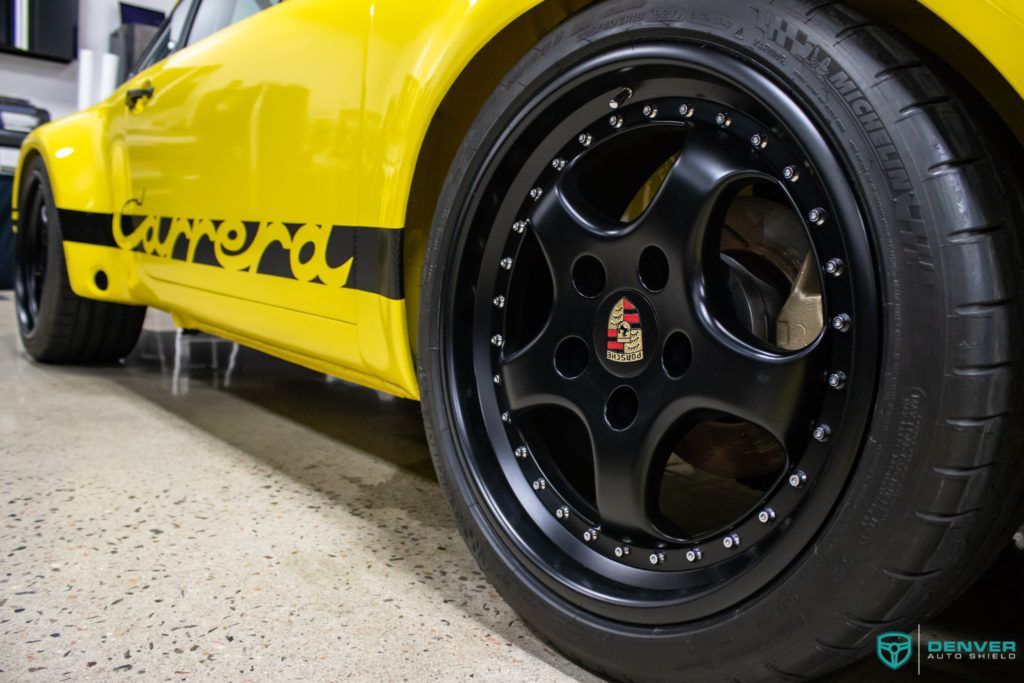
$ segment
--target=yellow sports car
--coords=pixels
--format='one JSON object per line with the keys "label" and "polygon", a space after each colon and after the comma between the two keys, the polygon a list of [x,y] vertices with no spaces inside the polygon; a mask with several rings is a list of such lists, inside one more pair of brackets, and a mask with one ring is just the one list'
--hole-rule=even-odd
{"label": "yellow sports car", "polygon": [[1013,0],[180,0],[130,79],[102,104],[37,129],[24,143],[16,183],[16,303],[23,347],[40,363],[110,362],[134,348],[147,305],[169,311],[181,327],[207,331],[341,378],[421,402],[441,486],[482,569],[522,618],[570,657],[607,676],[633,680],[749,680],[820,675],[875,649],[877,636],[908,631],[966,587],[1001,549],[1022,517],[1023,294],[1024,4]]}

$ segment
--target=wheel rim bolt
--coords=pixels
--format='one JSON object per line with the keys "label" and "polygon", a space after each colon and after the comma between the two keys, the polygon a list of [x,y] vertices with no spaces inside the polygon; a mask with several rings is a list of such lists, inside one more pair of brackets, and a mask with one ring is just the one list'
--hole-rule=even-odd
{"label": "wheel rim bolt", "polygon": [[522,234],[525,230],[527,226],[528,221],[521,220],[514,222],[512,228],[515,233]]}
{"label": "wheel rim bolt", "polygon": [[491,341],[492,345],[499,348],[502,347],[504,340],[502,334],[496,334],[492,336]]}
{"label": "wheel rim bolt", "polygon": [[555,514],[556,518],[564,520],[569,518],[570,514],[569,507],[563,506],[556,509]]}
{"label": "wheel rim bolt", "polygon": [[828,374],[827,382],[828,386],[838,390],[844,388],[847,377],[845,372],[839,371]]}
{"label": "wheel rim bolt", "polygon": [[590,145],[592,141],[592,136],[588,133],[581,133],[578,137],[579,143],[585,147]]}
{"label": "wheel rim bolt", "polygon": [[837,277],[843,273],[845,266],[844,262],[840,259],[836,258],[832,258],[827,261],[824,266],[824,269],[827,274]]}
{"label": "wheel rim bolt", "polygon": [[493,300],[493,305],[498,308],[503,308],[506,301],[504,295],[497,295]]}
{"label": "wheel rim bolt", "polygon": [[555,170],[560,171],[564,169],[566,165],[565,159],[557,158],[552,161],[552,166]]}
{"label": "wheel rim bolt", "polygon": [[740,539],[739,534],[733,533],[724,537],[722,543],[724,548],[728,550],[734,549],[740,545]]}
{"label": "wheel rim bolt", "polygon": [[797,470],[790,474],[788,481],[789,485],[794,488],[800,488],[805,485],[808,476],[801,470]]}
{"label": "wheel rim bolt", "polygon": [[514,454],[516,458],[521,459],[525,459],[528,454],[528,449],[524,446],[520,446],[515,449]]}
{"label": "wheel rim bolt", "polygon": [[609,107],[614,110],[618,109],[622,105],[631,98],[633,92],[631,88],[625,87],[609,101]]}
{"label": "wheel rim bolt", "polygon": [[715,123],[719,126],[723,127],[727,127],[731,125],[731,119],[725,112],[721,112],[715,115]]}
{"label": "wheel rim bolt", "polygon": [[583,540],[588,543],[596,541],[598,537],[598,530],[594,528],[590,528],[583,532]]}
{"label": "wheel rim bolt", "polygon": [[506,424],[511,422],[511,419],[509,411],[505,411],[501,413],[501,418],[502,422],[506,423]]}
{"label": "wheel rim bolt", "polygon": [[664,552],[656,552],[650,554],[649,559],[650,564],[654,565],[658,565],[664,562]]}
{"label": "wheel rim bolt", "polygon": [[819,226],[824,225],[826,218],[826,214],[824,208],[816,207],[818,208],[811,209],[808,214],[808,220],[813,224]]}
{"label": "wheel rim bolt", "polygon": [[617,129],[621,127],[623,122],[622,117],[617,115],[613,115],[609,117],[609,123],[612,127]]}
{"label": "wheel rim bolt", "polygon": [[536,479],[532,484],[533,489],[536,491],[545,490],[546,488],[546,481],[543,479]]}
{"label": "wheel rim bolt", "polygon": [[793,165],[788,165],[783,170],[783,178],[788,181],[792,182],[796,182],[800,176],[799,171],[797,167]]}
{"label": "wheel rim bolt", "polygon": [[510,257],[503,257],[500,262],[500,267],[506,270],[511,270],[513,263],[513,259]]}
{"label": "wheel rim bolt", "polygon": [[496,386],[501,384],[501,377],[498,373],[493,376],[493,382]]}
{"label": "wheel rim bolt", "polygon": [[751,144],[756,148],[761,149],[765,149],[767,146],[767,137],[763,134],[759,133],[755,133],[750,139]]}
{"label": "wheel rim bolt", "polygon": [[645,117],[652,119],[656,117],[658,112],[657,108],[651,105],[644,105],[642,112]]}
{"label": "wheel rim bolt", "polygon": [[758,513],[758,521],[763,524],[767,524],[776,519],[776,513],[774,509],[770,507],[766,507]]}
{"label": "wheel rim bolt", "polygon": [[535,201],[539,200],[543,193],[543,190],[539,187],[535,187],[530,190],[530,197]]}
{"label": "wheel rim bolt", "polygon": [[693,563],[700,561],[702,558],[702,552],[701,548],[696,547],[687,551],[685,556],[688,562]]}
{"label": "wheel rim bolt", "polygon": [[618,558],[627,557],[630,553],[630,548],[627,546],[619,546],[614,549],[614,555]]}
{"label": "wheel rim bolt", "polygon": [[679,114],[683,117],[687,118],[691,118],[694,113],[694,108],[685,103],[679,106]]}
{"label": "wheel rim bolt", "polygon": [[845,313],[843,313],[834,317],[831,321],[831,325],[833,329],[840,332],[844,332],[848,331],[851,325],[852,321],[849,315]]}
{"label": "wheel rim bolt", "polygon": [[821,443],[828,442],[831,436],[831,429],[829,425],[825,424],[819,424],[813,429],[812,435],[815,440]]}

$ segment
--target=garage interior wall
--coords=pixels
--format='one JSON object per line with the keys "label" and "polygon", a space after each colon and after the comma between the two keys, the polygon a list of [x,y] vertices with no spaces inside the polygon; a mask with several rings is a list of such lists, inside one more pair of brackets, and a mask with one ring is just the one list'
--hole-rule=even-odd
{"label": "garage interior wall", "polygon": [[[56,119],[74,112],[77,106],[78,61],[66,64],[12,54],[0,53],[0,96],[15,97],[29,99],[34,105],[49,109],[52,118]],[[78,45],[80,49],[91,49],[97,56],[109,51],[109,34],[120,25],[119,0],[81,0],[79,11],[79,26]],[[174,6],[176,0],[132,0],[131,4],[153,9],[166,13]]]}

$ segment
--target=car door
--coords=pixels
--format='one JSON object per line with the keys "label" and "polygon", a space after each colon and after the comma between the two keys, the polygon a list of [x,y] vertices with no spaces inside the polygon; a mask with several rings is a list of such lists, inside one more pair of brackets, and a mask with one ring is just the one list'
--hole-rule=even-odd
{"label": "car door", "polygon": [[358,307],[351,288],[354,242],[345,231],[331,228],[354,218],[358,189],[352,181],[357,154],[364,52],[369,14],[363,1],[293,0],[278,8],[279,0],[197,0],[188,10],[184,41],[165,58],[142,70],[127,83],[123,134],[131,189],[121,222],[126,245],[143,252],[144,268],[160,298],[176,310],[242,335],[274,341],[282,335],[256,326],[276,318],[264,309],[288,309],[340,321],[354,321]]}

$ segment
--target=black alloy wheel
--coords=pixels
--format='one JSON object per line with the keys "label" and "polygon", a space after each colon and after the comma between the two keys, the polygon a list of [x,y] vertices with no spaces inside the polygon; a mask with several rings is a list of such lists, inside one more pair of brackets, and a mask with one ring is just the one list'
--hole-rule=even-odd
{"label": "black alloy wheel", "polygon": [[20,220],[19,237],[15,243],[15,269],[14,286],[17,303],[17,313],[21,327],[26,333],[31,334],[35,329],[39,318],[48,261],[50,208],[46,196],[36,180],[27,190],[26,196],[29,200]]}
{"label": "black alloy wheel", "polygon": [[763,680],[820,675],[873,651],[875,635],[913,627],[965,587],[994,558],[1019,520],[1022,477],[1019,362],[1022,345],[1021,254],[1013,228],[1023,214],[1014,174],[981,110],[969,115],[917,55],[840,3],[752,0],[741,5],[707,0],[610,0],[590,6],[547,35],[508,75],[476,118],[453,162],[436,211],[423,276],[418,360],[425,422],[439,478],[468,546],[490,580],[525,621],[567,655],[603,675],[630,680]]}

